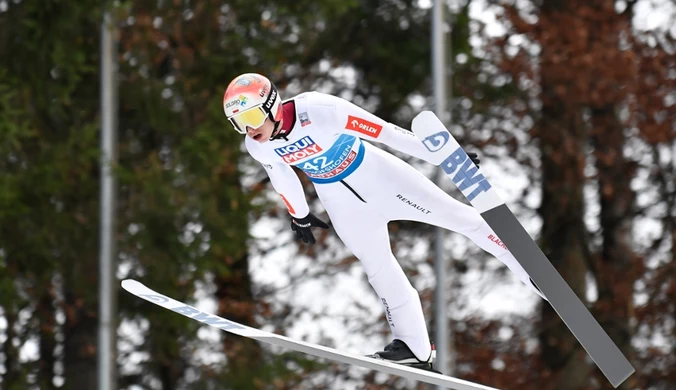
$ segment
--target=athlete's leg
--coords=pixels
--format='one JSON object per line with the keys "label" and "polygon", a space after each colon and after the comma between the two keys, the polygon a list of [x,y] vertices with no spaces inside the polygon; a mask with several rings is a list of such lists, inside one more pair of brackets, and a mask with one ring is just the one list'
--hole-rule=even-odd
{"label": "athlete's leg", "polygon": [[363,202],[347,190],[334,186],[333,191],[321,191],[318,187],[318,193],[331,219],[332,224],[339,237],[361,262],[368,277],[369,282],[376,292],[382,302],[389,325],[395,339],[404,341],[418,359],[425,361],[430,357],[431,346],[419,295],[410,283],[391,250],[386,218],[371,205]]}
{"label": "athlete's leg", "polygon": [[497,258],[503,263],[525,284],[533,291],[544,298],[542,294],[531,282],[527,273],[476,210],[471,206],[457,200],[446,193],[426,177],[409,165],[399,160],[393,160],[385,156],[390,162],[389,180],[386,186],[387,198],[379,203],[381,212],[385,213],[393,220],[410,220],[422,222],[437,226],[460,233],[467,237],[480,247]]}

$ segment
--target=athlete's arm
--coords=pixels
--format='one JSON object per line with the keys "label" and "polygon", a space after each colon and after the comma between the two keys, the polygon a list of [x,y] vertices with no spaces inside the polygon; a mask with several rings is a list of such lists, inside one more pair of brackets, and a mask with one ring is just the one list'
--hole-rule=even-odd
{"label": "athlete's arm", "polygon": [[441,162],[440,157],[428,151],[426,147],[417,138],[414,133],[386,121],[358,106],[344,99],[333,96],[332,98],[336,109],[339,125],[345,133],[353,135],[365,140],[379,142],[399,151],[423,160],[438,166]]}
{"label": "athlete's arm", "polygon": [[251,156],[262,164],[266,172],[275,191],[280,195],[292,217],[297,218],[303,218],[308,216],[310,210],[307,202],[301,182],[294,170],[288,165],[281,162],[268,162],[262,161],[252,151],[249,142],[244,142]]}
{"label": "athlete's arm", "polygon": [[310,210],[306,199],[302,185],[297,175],[289,165],[283,163],[269,164],[263,164],[263,165],[274,189],[281,197],[291,215],[296,218],[302,218],[308,215]]}

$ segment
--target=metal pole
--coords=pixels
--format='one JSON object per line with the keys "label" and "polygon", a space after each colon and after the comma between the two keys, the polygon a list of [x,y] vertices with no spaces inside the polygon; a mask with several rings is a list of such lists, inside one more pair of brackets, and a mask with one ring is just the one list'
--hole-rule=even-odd
{"label": "metal pole", "polygon": [[[448,363],[452,361],[451,344],[452,335],[449,327],[449,321],[447,310],[449,296],[447,288],[448,281],[447,276],[447,263],[444,255],[443,240],[444,232],[442,228],[436,228],[434,241],[436,285],[435,294],[435,321],[436,325],[435,342],[437,349],[436,369],[447,375],[452,375],[453,367]],[[446,41],[444,31],[444,3],[440,0],[434,0],[432,16],[432,39],[433,73],[435,112],[442,122],[446,122],[447,106],[446,85],[447,81],[446,72],[446,53],[445,49]],[[435,180],[438,184],[442,177],[440,170]],[[443,387],[436,387],[441,390]]]}
{"label": "metal pole", "polygon": [[[98,362],[98,390],[117,390],[116,379],[116,319],[114,314],[116,310],[116,295],[113,288],[116,268],[114,241],[115,227],[115,193],[116,183],[113,175],[112,168],[116,161],[115,145],[116,141],[116,122],[115,124],[117,87],[115,74],[117,70],[116,65],[116,47],[114,35],[114,29],[110,12],[104,9],[103,19],[101,25],[101,59],[100,63],[101,83],[100,105],[101,115],[101,132],[100,145],[101,149],[100,216],[99,321]],[[103,0],[103,8],[109,5]]]}

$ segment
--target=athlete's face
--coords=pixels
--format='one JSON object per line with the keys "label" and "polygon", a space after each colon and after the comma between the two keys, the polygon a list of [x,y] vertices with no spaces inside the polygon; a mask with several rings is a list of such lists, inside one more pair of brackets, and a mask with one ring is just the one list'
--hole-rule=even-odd
{"label": "athlete's face", "polygon": [[274,129],[274,122],[268,117],[263,124],[259,127],[255,129],[247,126],[247,135],[256,141],[262,143],[268,141],[270,138]]}

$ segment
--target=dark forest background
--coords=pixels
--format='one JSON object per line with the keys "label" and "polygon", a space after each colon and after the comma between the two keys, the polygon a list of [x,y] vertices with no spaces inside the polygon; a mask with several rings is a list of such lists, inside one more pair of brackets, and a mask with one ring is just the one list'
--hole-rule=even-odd
{"label": "dark forest background", "polygon": [[[209,298],[215,312],[236,321],[286,334],[302,319],[316,320],[320,343],[343,347],[319,321],[328,315],[280,298],[291,288],[311,279],[333,283],[360,266],[331,233],[321,235],[319,245],[309,248],[291,241],[284,206],[273,196],[262,172],[242,151],[242,137],[231,129],[222,112],[221,97],[228,82],[238,74],[251,71],[267,74],[288,96],[311,88],[343,96],[404,128],[421,108],[432,108],[430,5],[412,0],[118,1],[110,9],[117,27],[119,98],[117,232],[118,278],[133,277],[181,301]],[[563,276],[638,370],[621,389],[676,389],[676,87],[676,10],[671,2],[590,0],[455,0],[449,3],[452,130],[467,147],[478,151],[487,170],[503,167],[528,185],[511,188],[509,203]],[[99,234],[100,39],[101,1],[0,0],[0,389],[95,389],[96,383]],[[411,383],[264,347],[235,336],[208,336],[192,321],[151,306],[119,290],[119,387],[125,389],[340,389],[351,384],[368,389],[409,388]],[[475,312],[452,319],[458,377],[505,389],[582,390],[611,388],[551,307],[539,304],[530,313],[493,318]],[[392,240],[429,311],[433,296],[432,254],[408,256],[413,247],[433,240],[431,227],[400,222],[391,226]],[[463,275],[480,271],[484,288],[505,283],[511,275],[472,248],[465,257],[454,255],[452,291],[460,296],[471,285]],[[276,283],[261,283],[265,271],[250,262],[286,247],[285,263],[301,257],[316,260],[310,269],[288,268],[288,277]],[[357,302],[344,320],[367,337],[387,338],[381,315]],[[275,239],[254,239],[250,231],[263,223]],[[310,186],[307,197],[321,210]],[[453,307],[473,307],[467,298]]]}

